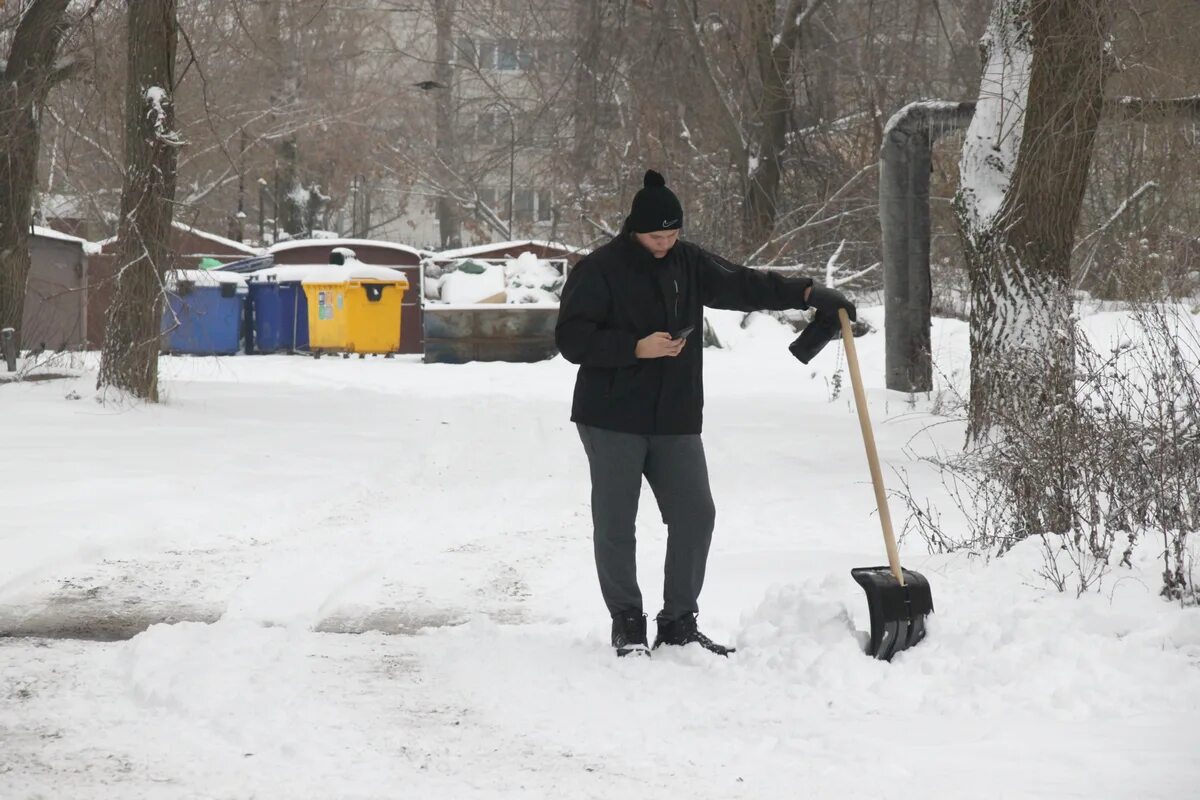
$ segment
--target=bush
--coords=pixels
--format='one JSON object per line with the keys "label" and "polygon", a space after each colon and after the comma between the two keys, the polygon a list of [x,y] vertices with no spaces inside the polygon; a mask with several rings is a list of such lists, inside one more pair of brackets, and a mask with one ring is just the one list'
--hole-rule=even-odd
{"label": "bush", "polygon": [[[910,511],[906,530],[918,531],[933,551],[965,550],[999,556],[1028,538],[1039,537],[1046,553],[1042,575],[1062,592],[1070,588],[1080,594],[1100,584],[1109,568],[1128,565],[1135,546],[1142,541],[1162,543],[1162,595],[1193,604],[1200,599],[1187,562],[1187,536],[1200,528],[1200,336],[1192,320],[1175,305],[1151,304],[1135,308],[1130,336],[1105,354],[1096,350],[1075,324],[1076,358],[1075,395],[1040,417],[1018,409],[1023,418],[1004,418],[988,438],[951,457],[931,459],[967,522],[965,536],[948,530],[929,501],[916,499],[907,485],[899,495]],[[1015,370],[1030,370],[1029,363],[1011,365]]]}

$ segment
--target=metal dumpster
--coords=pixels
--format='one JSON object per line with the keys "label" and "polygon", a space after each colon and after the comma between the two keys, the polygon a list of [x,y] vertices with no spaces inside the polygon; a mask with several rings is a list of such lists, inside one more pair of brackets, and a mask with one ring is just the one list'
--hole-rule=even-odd
{"label": "metal dumpster", "polygon": [[476,361],[535,362],[554,357],[558,352],[555,342],[554,331],[558,315],[558,304],[486,304],[456,305],[428,303],[424,306],[424,363],[464,363]]}

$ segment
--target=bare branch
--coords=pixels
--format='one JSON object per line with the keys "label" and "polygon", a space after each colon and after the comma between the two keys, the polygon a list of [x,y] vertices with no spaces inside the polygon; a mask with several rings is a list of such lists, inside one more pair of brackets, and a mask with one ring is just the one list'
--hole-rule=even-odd
{"label": "bare branch", "polygon": [[1168,98],[1145,98],[1125,96],[1105,99],[1104,110],[1106,114],[1118,119],[1132,121],[1148,121],[1155,118],[1186,119],[1200,119],[1200,94],[1188,97]]}
{"label": "bare branch", "polygon": [[844,250],[845,246],[845,239],[842,239],[837,248],[831,255],[827,261],[825,271],[825,286],[834,286],[834,274],[837,268],[837,262]]}
{"label": "bare branch", "polygon": [[802,0],[792,0],[783,20],[783,27],[775,48],[776,54],[781,54],[786,50],[794,49],[803,26],[815,12],[824,4],[825,0],[812,0],[801,10]]}
{"label": "bare branch", "polygon": [[722,110],[720,117],[720,123],[725,132],[729,147],[736,164],[740,166],[747,163],[749,156],[749,145],[736,116],[716,78],[715,70],[709,58],[698,28],[692,18],[691,11],[686,0],[676,0],[676,7],[695,58],[699,61],[701,75],[711,94]]}

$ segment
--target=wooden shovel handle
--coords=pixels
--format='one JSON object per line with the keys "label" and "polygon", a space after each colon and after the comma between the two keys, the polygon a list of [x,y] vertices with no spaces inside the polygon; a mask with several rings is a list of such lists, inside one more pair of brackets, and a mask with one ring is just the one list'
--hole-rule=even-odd
{"label": "wooden shovel handle", "polygon": [[845,309],[839,309],[838,313],[856,405],[872,480],[890,568],[900,585],[904,586],[904,580],[892,527],[892,523],[863,386],[849,317]]}

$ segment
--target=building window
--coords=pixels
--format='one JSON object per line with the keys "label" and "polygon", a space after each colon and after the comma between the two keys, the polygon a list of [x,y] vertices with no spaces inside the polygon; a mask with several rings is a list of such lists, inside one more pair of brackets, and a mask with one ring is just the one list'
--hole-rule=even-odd
{"label": "building window", "polygon": [[478,47],[478,67],[481,69],[494,69],[496,54],[496,45],[494,41],[488,40],[480,40]]}
{"label": "building window", "polygon": [[460,36],[458,40],[455,57],[455,63],[474,68],[480,67],[479,55],[474,40],[467,36]]}
{"label": "building window", "polygon": [[536,60],[536,52],[537,46],[532,43],[521,43],[518,49],[517,58],[518,68],[523,71],[531,70]]}
{"label": "building window", "polygon": [[574,54],[558,42],[542,41],[531,47],[534,54],[534,63],[540,71],[557,74],[568,71],[572,64]]}
{"label": "building window", "polygon": [[478,115],[474,139],[477,144],[488,145],[494,144],[495,140],[495,118],[493,112],[483,112]]}
{"label": "building window", "polygon": [[549,109],[544,109],[537,111],[530,111],[520,112],[517,117],[519,142],[525,146],[550,146],[554,144],[556,139],[556,132],[555,121]]}
{"label": "building window", "polygon": [[550,222],[553,218],[553,210],[551,200],[551,192],[548,190],[539,190],[537,193],[537,213],[536,218],[538,222]]}
{"label": "building window", "polygon": [[573,54],[560,43],[553,42],[521,41],[515,38],[489,39],[474,39],[468,36],[460,36],[456,48],[456,63],[484,70],[515,71],[537,70],[554,73],[565,71]]}
{"label": "building window", "polygon": [[529,222],[533,220],[534,214],[535,194],[532,190],[526,189],[515,189],[515,217],[518,221],[525,222]]}
{"label": "building window", "polygon": [[501,39],[497,46],[497,54],[496,69],[503,71],[517,71],[519,62],[518,59],[518,45],[516,39]]}

